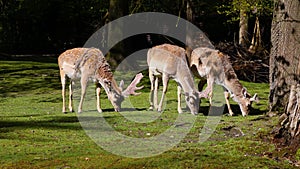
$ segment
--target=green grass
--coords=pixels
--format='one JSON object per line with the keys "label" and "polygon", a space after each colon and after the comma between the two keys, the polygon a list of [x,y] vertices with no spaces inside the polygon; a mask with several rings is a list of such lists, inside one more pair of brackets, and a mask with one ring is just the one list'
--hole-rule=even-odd
{"label": "green grass", "polygon": [[[209,132],[210,128],[204,125],[209,116],[202,115],[208,112],[207,101],[201,104],[201,113],[195,117],[195,121],[189,133],[175,146],[169,150],[156,156],[144,158],[132,158],[119,156],[106,151],[95,143],[85,132],[79,122],[76,113],[61,114],[61,94],[58,68],[56,62],[8,61],[0,61],[0,168],[227,168],[294,168],[284,157],[283,153],[275,151],[275,147],[270,141],[270,132],[277,123],[277,117],[268,118],[263,115],[267,112],[268,84],[242,82],[252,95],[256,91],[260,98],[260,104],[254,104],[254,109],[248,117],[242,117],[236,103],[231,101],[233,109],[237,115],[232,117],[222,115],[214,133],[204,142],[199,142],[199,132],[204,131]],[[177,116],[176,85],[171,81],[167,97],[165,111],[161,114],[147,111],[149,96],[149,81],[146,76],[142,81],[145,86],[140,96],[130,97],[130,102],[140,111],[129,111],[130,106],[124,102],[123,107],[129,110],[122,113],[112,112],[112,107],[105,94],[101,94],[101,101],[104,112],[102,116],[116,131],[128,136],[136,138],[150,138],[164,132],[172,126],[180,130],[184,128],[190,124],[176,122]],[[83,110],[95,110],[95,100],[93,87],[91,85]],[[89,115],[90,124],[97,121],[100,115],[96,114],[95,118]],[[244,136],[239,135],[234,129],[242,130]],[[119,149],[131,151],[126,145]],[[122,145],[122,140],[118,140],[113,143]],[[80,95],[75,93],[75,101]],[[189,113],[185,112],[184,116],[189,117]],[[106,137],[108,141],[113,138]],[[157,145],[144,145],[148,147]]]}

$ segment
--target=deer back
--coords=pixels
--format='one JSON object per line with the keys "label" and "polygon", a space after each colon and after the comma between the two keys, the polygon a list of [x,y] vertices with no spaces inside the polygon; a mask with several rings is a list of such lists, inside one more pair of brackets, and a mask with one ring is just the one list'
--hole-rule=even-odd
{"label": "deer back", "polygon": [[185,50],[183,48],[173,45],[168,44],[164,44],[162,45],[156,46],[150,49],[149,50],[147,56],[147,62],[149,66],[149,68],[153,70],[157,70],[157,74],[164,72],[174,77],[177,72],[178,66],[182,66],[182,62],[186,62],[185,54]]}
{"label": "deer back", "polygon": [[149,70],[153,72],[156,75],[161,75],[162,73],[166,73],[181,85],[183,89],[186,93],[191,93],[195,91],[194,82],[191,72],[188,65],[185,49],[182,48],[178,46],[168,44],[164,44],[162,45],[156,46],[150,49],[149,48],[147,59],[149,67]]}
{"label": "deer back", "polygon": [[104,57],[102,53],[99,49],[93,48],[75,48],[66,51],[60,55],[58,59],[58,63],[60,68],[60,71],[63,71],[69,78],[73,79],[77,78],[81,78],[82,75],[95,79],[95,75],[98,67],[100,63],[106,62]]}
{"label": "deer back", "polygon": [[237,77],[230,63],[228,56],[224,54],[217,50],[209,48],[196,48],[192,53],[191,55],[190,64],[191,67],[195,66],[196,67],[198,72],[201,77],[210,76],[214,79],[217,84],[223,85],[228,81],[236,80],[238,78]]}

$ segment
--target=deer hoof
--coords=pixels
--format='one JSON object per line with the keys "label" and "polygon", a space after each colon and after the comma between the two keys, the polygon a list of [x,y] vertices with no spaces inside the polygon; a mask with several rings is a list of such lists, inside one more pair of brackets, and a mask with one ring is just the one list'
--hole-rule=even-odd
{"label": "deer hoof", "polygon": [[73,107],[70,107],[69,105],[69,110],[70,112],[74,112]]}
{"label": "deer hoof", "polygon": [[196,112],[191,112],[191,114],[195,115],[199,114]]}
{"label": "deer hoof", "polygon": [[163,109],[159,108],[156,110],[160,113],[163,111],[161,110]]}

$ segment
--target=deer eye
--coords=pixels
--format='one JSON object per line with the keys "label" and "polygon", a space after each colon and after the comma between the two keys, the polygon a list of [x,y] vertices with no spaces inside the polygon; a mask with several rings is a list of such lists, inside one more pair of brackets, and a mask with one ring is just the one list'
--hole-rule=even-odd
{"label": "deer eye", "polygon": [[200,57],[198,60],[198,64],[201,65],[202,65],[202,62]]}

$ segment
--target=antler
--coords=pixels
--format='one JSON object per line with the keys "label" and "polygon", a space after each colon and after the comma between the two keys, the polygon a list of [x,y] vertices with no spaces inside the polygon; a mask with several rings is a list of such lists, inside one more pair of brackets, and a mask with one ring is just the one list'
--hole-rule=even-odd
{"label": "antler", "polygon": [[137,93],[134,91],[142,89],[144,86],[137,87],[137,85],[143,77],[142,73],[138,73],[135,77],[135,78],[127,88],[128,89],[126,89],[122,92],[123,96],[128,97],[130,95],[139,95],[142,93]]}

